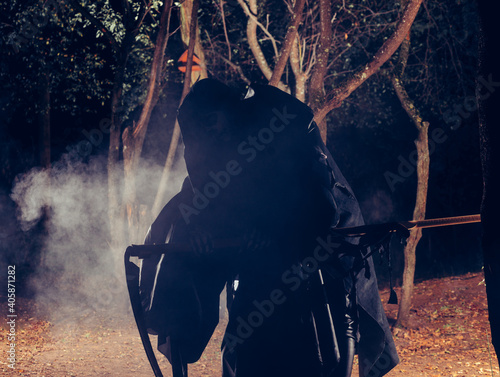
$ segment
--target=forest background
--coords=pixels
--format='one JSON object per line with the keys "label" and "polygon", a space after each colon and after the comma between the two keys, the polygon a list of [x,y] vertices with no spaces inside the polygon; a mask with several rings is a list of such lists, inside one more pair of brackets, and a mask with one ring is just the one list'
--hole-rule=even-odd
{"label": "forest background", "polygon": [[[141,243],[147,227],[163,204],[178,191],[185,173],[181,146],[176,148],[175,114],[188,80],[177,59],[190,47],[201,61],[192,74],[216,78],[241,91],[251,83],[272,83],[312,106],[330,151],[354,190],[368,224],[409,219],[420,216],[431,218],[478,213],[482,194],[476,87],[485,96],[498,90],[494,75],[478,76],[480,25],[475,1],[379,1],[375,0],[303,2],[269,1],[186,1],[182,3],[151,1],[1,1],[0,98],[0,180],[1,268],[16,264],[22,294],[36,296],[41,304],[60,316],[78,303],[89,311],[125,307],[122,253],[129,243]],[[476,224],[424,231],[416,249],[416,280],[481,271],[480,226]],[[404,252],[396,244],[392,252],[395,284],[403,284]],[[428,137],[428,178],[416,164],[425,160],[415,142],[424,130]],[[387,282],[387,265],[378,265],[382,286]],[[417,187],[423,200],[418,213]],[[362,69],[371,72],[363,77]]]}

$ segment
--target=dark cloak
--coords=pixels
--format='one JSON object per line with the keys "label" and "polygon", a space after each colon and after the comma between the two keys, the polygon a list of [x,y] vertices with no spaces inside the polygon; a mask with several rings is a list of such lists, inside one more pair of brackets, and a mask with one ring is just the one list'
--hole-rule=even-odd
{"label": "dark cloak", "polygon": [[[168,356],[168,340],[172,335],[184,340],[185,361],[194,362],[200,356],[218,321],[218,296],[225,282],[238,271],[241,285],[231,312],[224,345],[232,343],[227,335],[236,333],[239,323],[255,310],[254,301],[261,303],[270,297],[270,287],[287,292],[283,277],[284,271],[309,255],[307,251],[315,247],[318,237],[326,239],[330,228],[363,225],[360,209],[351,189],[321,139],[310,108],[291,96],[271,86],[253,86],[246,98],[241,100],[228,88],[213,80],[203,80],[194,86],[179,110],[179,120],[185,145],[185,158],[190,180],[186,180],[180,193],[167,204],[151,228],[145,243],[186,242],[189,238],[189,230],[197,227],[208,228],[214,238],[229,238],[241,235],[250,228],[258,227],[272,239],[272,247],[249,256],[236,254],[225,258],[210,257],[198,262],[145,260],[142,267],[141,290],[144,306],[152,327],[151,332],[159,334],[159,344]],[[290,375],[304,375],[301,366],[307,368],[307,375],[314,375],[317,364],[310,326],[303,322],[305,293],[300,288],[294,294],[286,293],[286,303],[277,306],[269,321],[252,329],[254,334],[237,346],[237,376],[261,374],[262,364],[287,360],[291,371],[279,370]],[[397,364],[398,359],[393,340],[380,299],[372,259],[368,258],[364,267],[344,283],[346,291],[355,292],[359,321],[358,348],[361,376],[384,375]],[[203,193],[211,179],[226,168],[228,161],[237,161],[240,172],[201,210],[191,213],[186,221],[186,206],[193,206],[194,197]],[[338,302],[336,287],[339,278],[334,268],[324,270],[330,302]],[[346,260],[343,265],[352,266],[353,260]],[[302,359],[294,364],[289,358]],[[260,143],[250,143],[255,136]],[[261,363],[254,361],[257,353]],[[153,300],[150,291],[155,291]]]}

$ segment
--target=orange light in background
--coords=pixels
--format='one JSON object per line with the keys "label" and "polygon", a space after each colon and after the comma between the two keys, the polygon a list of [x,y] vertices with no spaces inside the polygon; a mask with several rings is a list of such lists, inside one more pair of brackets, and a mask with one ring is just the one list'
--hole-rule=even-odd
{"label": "orange light in background", "polygon": [[[188,51],[186,50],[181,56],[178,60],[178,69],[182,72],[186,72],[187,60],[187,55]],[[201,71],[201,66],[199,65],[201,61],[194,53],[193,55],[193,61],[192,70],[193,72],[197,71]]]}

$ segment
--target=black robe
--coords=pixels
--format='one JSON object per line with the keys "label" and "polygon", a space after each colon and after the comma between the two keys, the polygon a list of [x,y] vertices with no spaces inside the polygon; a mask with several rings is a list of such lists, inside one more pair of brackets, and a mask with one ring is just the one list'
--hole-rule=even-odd
{"label": "black robe", "polygon": [[[269,246],[252,253],[239,253],[237,249],[222,257],[215,254],[195,260],[174,261],[169,259],[144,261],[141,277],[141,294],[152,332],[159,334],[160,348],[168,355],[168,339],[173,336],[183,340],[184,360],[194,363],[200,355],[218,321],[218,296],[226,280],[238,275],[239,286],[236,292],[223,345],[226,376],[321,376],[321,362],[318,357],[318,347],[310,312],[311,294],[301,266],[312,257],[319,240],[327,241],[330,227],[354,226],[363,224],[359,206],[350,188],[321,139],[309,108],[284,92],[269,86],[254,86],[242,101],[228,88],[213,80],[204,80],[195,85],[179,110],[179,120],[185,145],[185,159],[191,181],[186,180],[182,190],[164,209],[151,228],[146,241],[152,243],[188,241],[190,229],[199,227],[209,231],[213,238],[238,238],[250,230],[256,230],[269,240]],[[358,317],[358,350],[361,376],[384,375],[397,364],[398,359],[392,337],[380,299],[372,261],[369,257],[364,268],[353,274],[348,271],[353,264],[352,256],[340,261],[348,273],[339,279],[338,269],[339,261],[322,263],[321,268],[336,321],[341,321],[345,308],[338,286],[353,296]],[[343,335],[340,323],[336,328],[340,339]],[[155,286],[151,276],[156,276]]]}

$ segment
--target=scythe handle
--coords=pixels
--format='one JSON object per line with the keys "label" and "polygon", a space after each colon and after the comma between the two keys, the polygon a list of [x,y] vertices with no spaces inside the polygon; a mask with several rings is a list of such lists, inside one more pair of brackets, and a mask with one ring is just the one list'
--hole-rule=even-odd
{"label": "scythe handle", "polygon": [[480,222],[481,218],[479,214],[474,215],[451,217],[411,221],[394,222],[370,225],[359,226],[355,227],[334,228],[330,231],[339,235],[351,237],[358,237],[363,236],[369,233],[386,233],[395,232],[399,230],[407,230],[419,228],[426,228],[447,226],[454,225]]}
{"label": "scythe handle", "polygon": [[452,217],[441,218],[433,219],[428,219],[416,221],[412,221],[406,222],[413,226],[408,226],[408,230],[414,227],[419,228],[427,228],[454,225],[481,222],[481,218],[480,214],[475,214],[477,215],[472,215]]}
{"label": "scythe handle", "polygon": [[[191,245],[188,243],[168,243],[164,244],[142,245],[132,245],[127,248],[128,255],[131,257],[137,257],[141,259],[154,255],[168,253],[184,253],[182,254],[190,253],[194,254]],[[233,249],[241,246],[241,239],[219,239],[217,240],[213,240],[213,244],[214,250]]]}
{"label": "scythe handle", "polygon": [[132,252],[132,247],[127,247],[124,257],[125,261],[125,268],[127,284],[132,308],[137,327],[139,331],[140,337],[148,359],[153,370],[155,377],[163,377],[151,344],[147,331],[139,293],[139,267],[130,261],[130,259]]}

